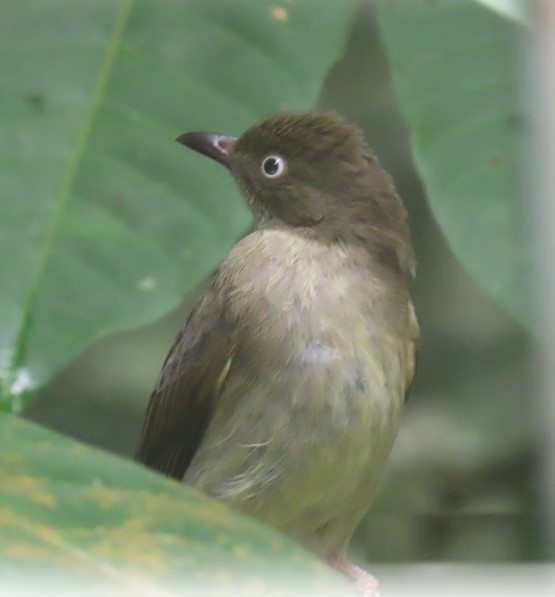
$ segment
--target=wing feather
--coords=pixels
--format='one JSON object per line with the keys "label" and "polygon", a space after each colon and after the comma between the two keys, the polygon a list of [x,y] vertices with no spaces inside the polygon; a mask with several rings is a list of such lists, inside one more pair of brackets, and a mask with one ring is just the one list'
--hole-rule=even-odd
{"label": "wing feather", "polygon": [[209,288],[199,300],[167,356],[149,401],[142,434],[135,457],[139,462],[177,479],[182,478],[201,442],[211,417],[229,369],[232,345],[231,330],[215,293]]}

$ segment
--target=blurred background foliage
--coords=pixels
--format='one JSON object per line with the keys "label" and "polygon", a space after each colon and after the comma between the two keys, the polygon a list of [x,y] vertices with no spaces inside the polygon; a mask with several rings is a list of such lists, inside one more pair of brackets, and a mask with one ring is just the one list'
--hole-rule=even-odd
{"label": "blurred background foliage", "polygon": [[[394,178],[410,214],[411,229],[418,259],[418,274],[413,286],[415,304],[423,333],[418,372],[380,496],[352,542],[353,557],[361,562],[540,560],[546,556],[540,538],[541,520],[537,490],[538,449],[533,434],[531,338],[528,333],[494,305],[451,252],[431,213],[410,151],[408,130],[399,113],[373,4],[360,2],[351,23],[346,50],[327,75],[319,98],[318,107],[336,110],[362,127],[368,140]],[[135,449],[149,393],[164,358],[199,289],[186,295],[181,305],[164,317],[137,330],[111,334],[93,342],[75,361],[58,373],[24,413],[26,417],[85,442],[130,457]],[[218,182],[223,200],[232,182]],[[153,201],[153,212],[165,209],[161,202]],[[179,152],[177,159],[187,162],[192,157]],[[170,231],[179,244],[180,229]]]}

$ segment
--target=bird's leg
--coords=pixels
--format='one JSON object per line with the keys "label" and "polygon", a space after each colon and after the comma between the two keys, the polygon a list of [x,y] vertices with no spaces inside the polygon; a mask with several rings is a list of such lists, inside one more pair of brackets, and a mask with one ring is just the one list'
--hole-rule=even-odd
{"label": "bird's leg", "polygon": [[379,583],[375,577],[365,570],[347,561],[344,556],[328,555],[326,559],[330,565],[354,581],[357,591],[365,597],[379,597]]}

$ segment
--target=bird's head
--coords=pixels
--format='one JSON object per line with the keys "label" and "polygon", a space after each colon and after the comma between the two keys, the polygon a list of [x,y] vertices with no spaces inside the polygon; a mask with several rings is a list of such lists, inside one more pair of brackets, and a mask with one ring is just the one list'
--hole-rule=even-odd
{"label": "bird's head", "polygon": [[334,113],[312,111],[299,113],[277,113],[254,125],[237,138],[214,133],[192,132],[180,135],[177,141],[218,161],[230,170],[254,215],[258,227],[292,227],[327,242],[354,242],[366,244],[386,265],[405,273],[414,271],[414,260],[406,220],[406,212],[390,178],[368,147],[360,130]]}

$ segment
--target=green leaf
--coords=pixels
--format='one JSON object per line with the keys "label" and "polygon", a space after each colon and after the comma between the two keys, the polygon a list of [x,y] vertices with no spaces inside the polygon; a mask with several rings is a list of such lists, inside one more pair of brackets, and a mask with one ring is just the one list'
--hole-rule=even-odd
{"label": "green leaf", "polygon": [[294,584],[308,594],[350,594],[346,581],[297,545],[275,532],[182,485],[165,478],[133,463],[88,447],[11,415],[0,415],[0,435],[2,442],[0,467],[0,589],[25,581],[30,573],[31,584],[47,578],[59,583],[93,583],[99,588],[135,593],[196,586],[220,592],[235,588],[242,594],[268,594],[269,587],[281,596]]}
{"label": "green leaf", "polygon": [[426,189],[431,208],[451,247],[462,263],[494,300],[518,321],[533,328],[533,316],[528,293],[528,276],[531,269],[525,208],[521,198],[520,159],[524,143],[522,131],[523,111],[518,99],[518,74],[515,62],[517,39],[525,30],[515,22],[502,18],[477,3],[466,0],[420,0],[402,1],[378,0],[379,20],[401,109],[409,126],[415,160]]}
{"label": "green leaf", "polygon": [[0,18],[0,169],[0,243],[2,291],[0,297],[0,407],[20,410],[34,393],[94,337],[103,332],[140,325],[164,313],[215,267],[232,243],[245,231],[251,218],[223,169],[173,143],[176,135],[188,130],[213,130],[236,135],[265,114],[281,109],[307,109],[315,103],[324,74],[343,46],[353,1],[311,0],[302,2],[191,0],[168,2],[149,0],[22,0],[2,3]]}

